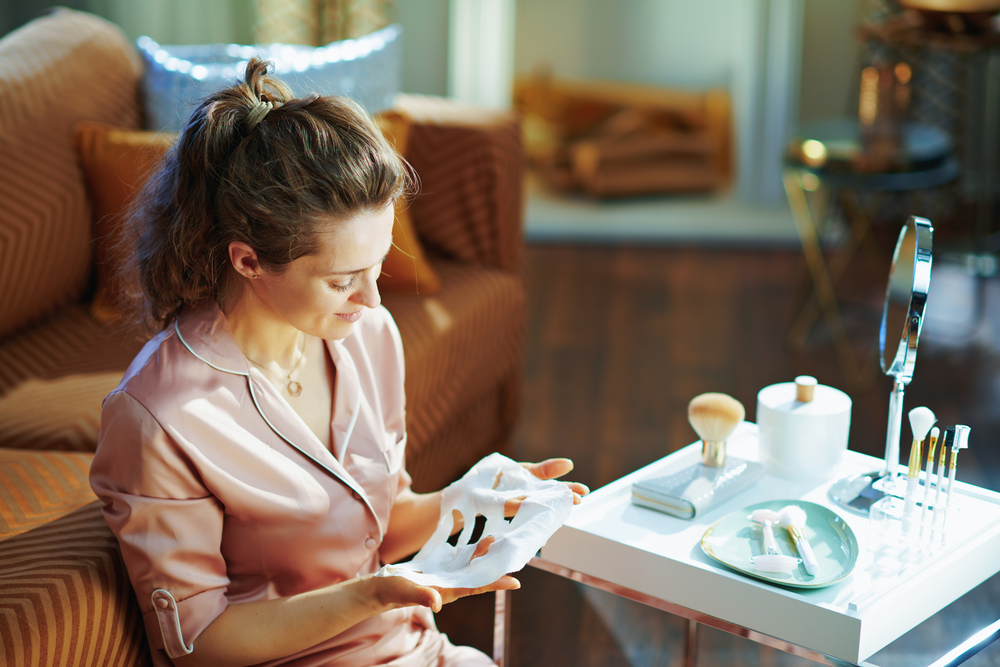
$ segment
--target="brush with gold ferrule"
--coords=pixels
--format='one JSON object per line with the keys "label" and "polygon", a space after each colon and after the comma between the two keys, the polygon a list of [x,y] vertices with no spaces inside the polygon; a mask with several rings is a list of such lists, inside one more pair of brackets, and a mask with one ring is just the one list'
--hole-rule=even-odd
{"label": "brush with gold ferrule", "polygon": [[916,515],[917,496],[919,489],[919,479],[922,443],[936,420],[934,413],[927,407],[919,407],[909,411],[909,417],[913,439],[910,452],[908,467],[908,475],[903,514],[903,531],[908,534],[913,528]]}
{"label": "brush with gold ferrule", "polygon": [[940,430],[935,426],[930,432],[927,451],[924,490],[920,520],[921,528],[920,540],[923,541],[929,516],[929,510],[931,495],[932,477],[934,470],[934,457],[939,436]]}
{"label": "brush with gold ferrule", "polygon": [[949,461],[948,482],[945,503],[945,522],[946,524],[948,515],[955,504],[952,497],[954,484],[956,476],[957,462],[957,457],[960,450],[968,447],[969,436],[971,431],[970,427],[963,425],[955,425],[955,437],[951,447],[951,456]]}
{"label": "brush with gold ferrule", "polygon": [[[939,521],[942,520],[944,514],[941,510],[945,477],[946,470],[945,468],[946,452],[952,447],[955,437],[955,426],[950,426],[945,429],[940,445],[940,452],[938,460],[938,468],[936,478],[936,487],[935,496],[933,504],[932,527],[936,530]],[[932,542],[935,538],[932,535]]]}

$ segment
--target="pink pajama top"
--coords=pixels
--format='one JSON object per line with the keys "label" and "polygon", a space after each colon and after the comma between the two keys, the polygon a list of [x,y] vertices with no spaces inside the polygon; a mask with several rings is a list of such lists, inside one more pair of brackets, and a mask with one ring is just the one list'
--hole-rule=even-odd
{"label": "pink pajama top", "polygon": [[[325,342],[336,371],[330,450],[326,449],[275,388],[241,353],[220,310],[214,304],[188,311],[144,347],[103,405],[101,433],[89,480],[104,504],[104,516],[117,537],[143,616],[157,667],[190,653],[199,634],[232,603],[270,599],[305,592],[379,570],[379,548],[397,495],[411,483],[404,466],[405,430],[404,361],[398,329],[384,307],[366,312],[346,339]],[[267,665],[420,665],[432,663],[448,643],[436,630],[429,609],[409,607],[374,617],[311,649]]]}

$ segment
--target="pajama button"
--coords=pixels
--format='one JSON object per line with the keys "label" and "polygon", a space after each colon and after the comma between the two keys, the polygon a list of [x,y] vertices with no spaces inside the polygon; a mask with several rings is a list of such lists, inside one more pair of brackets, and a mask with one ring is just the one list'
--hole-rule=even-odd
{"label": "pajama button", "polygon": [[156,601],[157,606],[162,609],[167,609],[169,606],[169,601],[165,598],[157,598]]}
{"label": "pajama button", "polygon": [[375,548],[376,544],[376,540],[370,537],[366,539],[365,544],[366,548],[370,550]]}

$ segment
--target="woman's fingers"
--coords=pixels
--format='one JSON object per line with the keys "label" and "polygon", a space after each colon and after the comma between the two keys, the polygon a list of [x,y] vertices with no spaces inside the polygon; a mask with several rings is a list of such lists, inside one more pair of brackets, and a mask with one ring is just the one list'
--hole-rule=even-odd
{"label": "woman's fingers", "polygon": [[[463,597],[501,590],[514,590],[520,588],[520,582],[512,576],[506,575],[490,585],[478,588],[444,588],[419,585],[404,577],[369,577],[377,586],[373,598],[379,612],[414,605],[424,606],[438,613],[444,605]],[[483,539],[477,546],[473,558],[484,556],[495,539],[491,536]]]}
{"label": "woman's fingers", "polygon": [[[522,463],[520,464],[538,478],[544,480],[556,479],[572,471],[574,466],[573,462],[569,459],[565,458],[555,458],[536,463]],[[579,504],[583,496],[588,494],[590,490],[587,486],[576,482],[565,482],[570,489],[574,494],[574,504]],[[510,511],[506,515],[511,516]]]}
{"label": "woman's fingers", "polygon": [[508,518],[515,516],[521,504],[521,502],[527,498],[527,496],[521,496],[519,497],[510,499],[506,501],[504,507],[505,517]]}
{"label": "woman's fingers", "polygon": [[492,536],[488,536],[483,538],[478,542],[473,554],[470,559],[470,562],[479,557],[486,555],[490,546],[495,542],[495,538]]}
{"label": "woman's fingers", "polygon": [[582,501],[582,497],[588,494],[590,490],[586,485],[575,482],[566,482],[566,484],[574,494],[574,504],[578,504]]}
{"label": "woman's fingers", "polygon": [[369,577],[375,587],[374,601],[378,607],[378,612],[414,605],[419,605],[439,611],[443,603],[441,592],[434,588],[417,584],[404,577],[398,576],[391,577]]}
{"label": "woman's fingers", "polygon": [[555,458],[536,463],[522,463],[521,465],[528,470],[538,478],[543,480],[554,479],[562,476],[573,470],[574,464],[570,459],[564,458]]}
{"label": "woman's fingers", "polygon": [[[515,590],[520,588],[520,582],[510,575],[506,575],[492,584],[478,588],[437,588],[443,604],[446,604],[460,598],[475,595],[502,590]],[[440,608],[434,610],[439,612]]]}
{"label": "woman's fingers", "polygon": [[422,587],[423,596],[422,605],[432,610],[436,613],[440,611],[444,604],[444,600],[440,592],[432,587]]}

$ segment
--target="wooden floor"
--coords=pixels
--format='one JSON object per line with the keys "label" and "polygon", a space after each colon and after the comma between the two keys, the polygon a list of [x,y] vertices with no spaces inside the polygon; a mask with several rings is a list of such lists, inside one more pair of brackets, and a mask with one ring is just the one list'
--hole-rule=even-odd
{"label": "wooden floor", "polygon": [[[522,461],[569,455],[577,464],[572,478],[597,488],[698,439],[686,421],[686,406],[691,397],[706,391],[723,391],[742,401],[753,421],[758,389],[805,373],[848,392],[853,400],[850,448],[879,457],[883,456],[890,382],[878,374],[875,357],[867,357],[868,378],[849,378],[839,364],[826,327],[818,324],[802,349],[789,349],[784,340],[800,294],[803,267],[800,253],[784,251],[533,246],[527,252],[529,307],[525,392],[514,454]],[[934,267],[938,318],[924,326],[914,380],[907,391],[905,409],[927,404],[944,424],[965,423],[972,427],[972,446],[960,462],[959,479],[1000,490],[1000,401],[1000,287],[993,281],[973,281],[941,262]],[[528,568],[520,574],[522,589],[513,595],[513,639],[509,664],[519,667],[561,665],[682,665],[684,620]],[[1000,577],[996,577],[872,659],[885,667],[929,664],[960,639],[1000,616]],[[840,288],[848,327],[857,357],[865,360],[877,339],[882,295],[888,269],[888,256],[883,262],[855,261]],[[703,629],[699,641],[700,665],[805,665],[809,662],[711,629]],[[440,624],[456,640],[490,651],[492,597],[457,602],[440,615]],[[1000,647],[995,646],[966,664],[1000,666]],[[978,293],[985,308],[966,308]]]}

